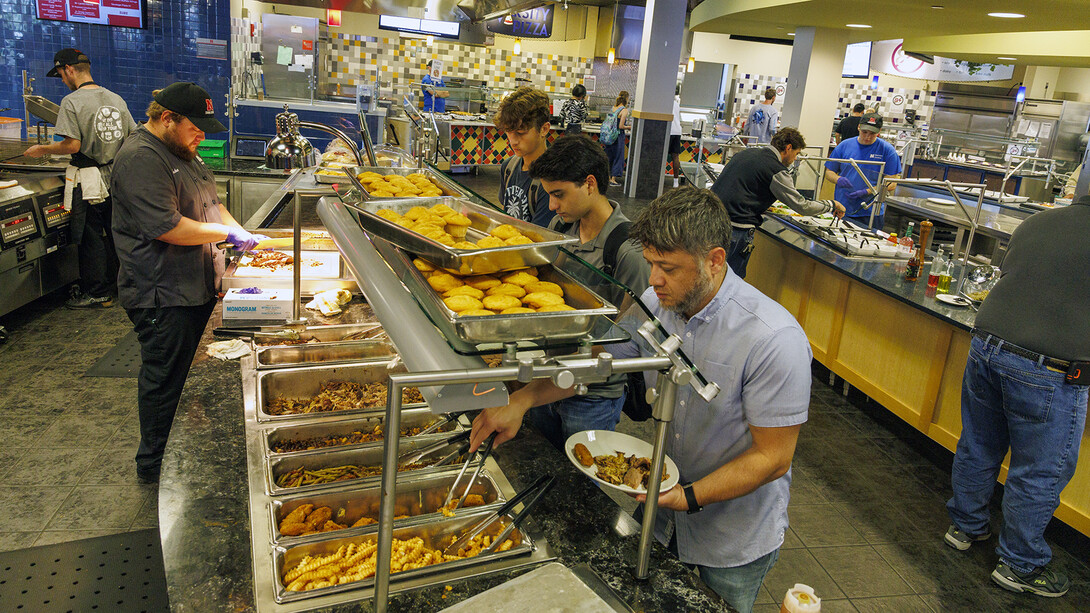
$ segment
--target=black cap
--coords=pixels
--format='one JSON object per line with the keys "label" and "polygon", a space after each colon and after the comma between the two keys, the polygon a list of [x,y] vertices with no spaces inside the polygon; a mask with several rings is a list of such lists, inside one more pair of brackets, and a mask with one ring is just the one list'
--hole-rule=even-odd
{"label": "black cap", "polygon": [[876,133],[880,132],[883,125],[883,118],[876,113],[866,113],[861,117],[857,128],[861,131],[867,131]]}
{"label": "black cap", "polygon": [[207,133],[224,132],[227,128],[215,118],[212,100],[206,91],[195,83],[185,82],[176,82],[159,91],[154,97],[155,101],[166,109],[187,117],[199,129]]}
{"label": "black cap", "polygon": [[59,77],[59,67],[68,66],[83,63],[90,64],[90,60],[88,56],[78,49],[72,48],[66,48],[57,52],[54,57],[54,67],[47,73],[46,77]]}

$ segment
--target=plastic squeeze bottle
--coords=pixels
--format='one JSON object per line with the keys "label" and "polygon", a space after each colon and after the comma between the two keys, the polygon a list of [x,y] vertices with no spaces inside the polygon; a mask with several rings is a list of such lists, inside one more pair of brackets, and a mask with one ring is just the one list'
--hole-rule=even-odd
{"label": "plastic squeeze bottle", "polygon": [[795,584],[795,586],[787,591],[780,610],[781,613],[820,613],[820,599],[814,593],[813,588],[804,584]]}

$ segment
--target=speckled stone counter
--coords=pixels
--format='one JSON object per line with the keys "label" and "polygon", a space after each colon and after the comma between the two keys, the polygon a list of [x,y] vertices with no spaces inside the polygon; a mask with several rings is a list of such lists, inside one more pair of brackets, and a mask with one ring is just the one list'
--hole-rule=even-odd
{"label": "speckled stone counter", "polygon": [[[225,362],[205,356],[204,346],[213,340],[211,329],[219,322],[221,305],[217,305],[187,380],[164,457],[159,494],[160,529],[171,608],[174,612],[255,611],[249,526],[241,375],[238,360]],[[544,471],[556,475],[556,486],[541,502],[530,521],[542,532],[561,563],[570,566],[586,563],[636,611],[731,611],[726,604],[659,544],[653,547],[650,580],[640,582],[633,577],[638,543],[638,525],[542,437],[525,427],[517,437],[495,451],[494,457],[516,490],[524,488]],[[531,570],[526,568],[452,583],[450,592],[440,586],[394,595],[390,611],[435,612]],[[372,611],[372,602],[366,601],[332,609],[338,611]]]}
{"label": "speckled stone counter", "polygon": [[203,158],[205,165],[217,175],[260,177],[264,178],[273,177],[282,177],[286,179],[290,171],[279,169],[270,169],[265,166],[264,160],[254,160],[227,158]]}

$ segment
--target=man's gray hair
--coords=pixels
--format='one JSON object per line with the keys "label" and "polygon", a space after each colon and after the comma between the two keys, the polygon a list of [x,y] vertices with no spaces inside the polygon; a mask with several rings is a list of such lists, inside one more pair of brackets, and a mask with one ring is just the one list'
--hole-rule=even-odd
{"label": "man's gray hair", "polygon": [[682,187],[673,189],[652,202],[640,213],[630,229],[630,238],[638,242],[645,248],[651,248],[659,252],[683,251],[699,259],[704,257],[714,248],[721,247],[729,252],[731,236],[731,223],[725,207],[716,195],[709,190],[692,187]]}

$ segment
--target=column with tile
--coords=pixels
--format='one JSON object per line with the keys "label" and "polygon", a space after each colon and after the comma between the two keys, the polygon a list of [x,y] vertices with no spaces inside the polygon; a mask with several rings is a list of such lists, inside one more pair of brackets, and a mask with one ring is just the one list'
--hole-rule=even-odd
{"label": "column with tile", "polygon": [[839,88],[848,38],[847,30],[806,26],[797,28],[792,51],[780,126],[797,126],[809,145],[825,146],[829,143],[833,119],[838,109]]}
{"label": "column with tile", "polygon": [[628,164],[624,190],[629,197],[656,198],[662,191],[670,130],[673,117],[674,88],[677,82],[678,68],[685,29],[685,10],[679,10],[677,1],[648,0],[645,11],[643,39],[640,55],[639,70],[635,95],[635,107],[632,112],[633,128],[629,143]]}

